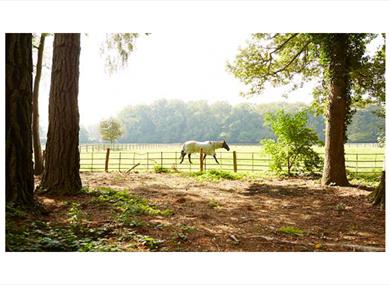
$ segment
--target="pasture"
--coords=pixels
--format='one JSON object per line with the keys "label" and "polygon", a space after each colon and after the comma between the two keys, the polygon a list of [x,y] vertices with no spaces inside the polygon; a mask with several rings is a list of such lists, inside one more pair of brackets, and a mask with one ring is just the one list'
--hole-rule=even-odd
{"label": "pasture", "polygon": [[[94,145],[80,145],[80,171],[86,171],[97,172],[105,170],[106,156],[107,155],[106,148],[111,147],[108,163],[108,171],[126,171],[135,166],[134,171],[153,171],[156,165],[160,166],[169,170],[190,172],[199,171],[200,167],[199,154],[192,154],[192,160],[193,164],[189,164],[187,156],[180,165],[180,153],[182,146],[179,144],[116,144],[112,146],[100,144]],[[230,152],[222,149],[216,150],[219,166],[210,155],[205,159],[205,169],[214,169],[230,171],[234,171],[233,152],[236,152],[237,159],[236,163],[238,172],[249,172],[260,173],[269,171],[270,157],[264,153],[260,145],[240,145],[230,144]],[[357,174],[376,174],[380,173],[383,167],[384,155],[384,149],[374,144],[346,144],[345,149],[346,154],[345,156],[347,169],[350,173]],[[321,154],[325,153],[323,147],[316,147],[315,150]]]}

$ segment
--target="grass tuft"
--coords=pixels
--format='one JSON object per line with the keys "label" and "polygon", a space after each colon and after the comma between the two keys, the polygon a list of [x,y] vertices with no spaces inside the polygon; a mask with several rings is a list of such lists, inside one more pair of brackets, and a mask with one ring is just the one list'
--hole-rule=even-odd
{"label": "grass tuft", "polygon": [[188,175],[197,179],[201,181],[219,181],[224,179],[227,180],[240,180],[244,178],[248,177],[248,175],[244,173],[236,173],[228,171],[212,169],[211,170],[200,172],[201,171],[195,172],[193,172],[189,174]]}
{"label": "grass tuft", "polygon": [[303,236],[304,232],[304,231],[298,228],[297,228],[290,226],[284,226],[280,228],[279,229],[278,231],[282,233],[293,235],[299,236]]}

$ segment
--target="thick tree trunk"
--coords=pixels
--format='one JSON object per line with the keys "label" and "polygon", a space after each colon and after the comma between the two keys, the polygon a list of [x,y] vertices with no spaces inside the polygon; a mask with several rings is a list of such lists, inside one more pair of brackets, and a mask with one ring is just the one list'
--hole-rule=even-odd
{"label": "thick tree trunk", "polygon": [[372,201],[374,205],[380,205],[381,207],[385,207],[385,171],[382,171],[382,173],[380,183],[375,191],[371,194],[370,194]]}
{"label": "thick tree trunk", "polygon": [[6,201],[29,207],[34,205],[33,190],[34,192],[33,166],[32,157],[31,123],[32,81],[32,34],[6,34]]}
{"label": "thick tree trunk", "polygon": [[79,192],[82,186],[79,173],[80,163],[80,158],[78,146],[79,142],[79,122],[78,99],[79,66],[80,44],[80,34],[55,34],[54,42],[49,105],[49,124],[46,148],[45,153],[45,167],[42,180],[41,189],[50,193],[57,194],[74,194]]}
{"label": "thick tree trunk", "polygon": [[330,91],[328,103],[328,107],[326,117],[325,152],[325,157],[322,181],[322,185],[332,185],[345,186],[349,185],[346,174],[344,150],[345,124],[348,108],[348,103],[347,96],[349,80],[347,62],[348,35],[344,34],[335,34],[330,45]]}
{"label": "thick tree trunk", "polygon": [[45,36],[46,36],[43,32],[40,37],[40,41],[38,49],[37,61],[36,68],[36,73],[34,81],[34,85],[32,103],[33,110],[32,113],[32,125],[33,139],[34,161],[34,175],[41,175],[43,171],[43,160],[41,147],[40,143],[39,128],[39,110],[38,106],[39,88],[41,76],[42,67],[43,53],[45,41]]}

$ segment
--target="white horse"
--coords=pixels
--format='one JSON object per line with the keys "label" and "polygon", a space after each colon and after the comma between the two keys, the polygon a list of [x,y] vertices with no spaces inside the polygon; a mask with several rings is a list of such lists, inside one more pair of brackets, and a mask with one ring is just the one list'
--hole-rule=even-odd
{"label": "white horse", "polygon": [[225,148],[228,152],[230,150],[229,146],[226,144],[225,140],[222,141],[208,141],[202,142],[192,141],[188,141],[183,144],[183,147],[181,153],[181,159],[180,164],[182,163],[186,154],[188,154],[188,158],[190,163],[192,164],[191,159],[190,157],[192,153],[199,153],[202,148],[204,154],[203,161],[206,157],[206,155],[212,155],[217,163],[219,164],[219,163],[216,157],[215,149],[221,148]]}

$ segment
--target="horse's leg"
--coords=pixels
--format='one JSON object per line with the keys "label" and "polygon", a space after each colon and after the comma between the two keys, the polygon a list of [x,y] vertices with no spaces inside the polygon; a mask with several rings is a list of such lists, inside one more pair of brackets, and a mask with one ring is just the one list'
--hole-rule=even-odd
{"label": "horse's leg", "polygon": [[183,150],[181,153],[181,159],[180,163],[181,165],[183,161],[186,154]]}
{"label": "horse's leg", "polygon": [[189,153],[188,156],[189,161],[192,165],[191,158],[191,153]]}
{"label": "horse's leg", "polygon": [[204,154],[203,161],[205,160],[206,156],[206,154]]}
{"label": "horse's leg", "polygon": [[219,163],[216,157],[216,154],[213,155],[214,158],[217,163],[218,165]]}

